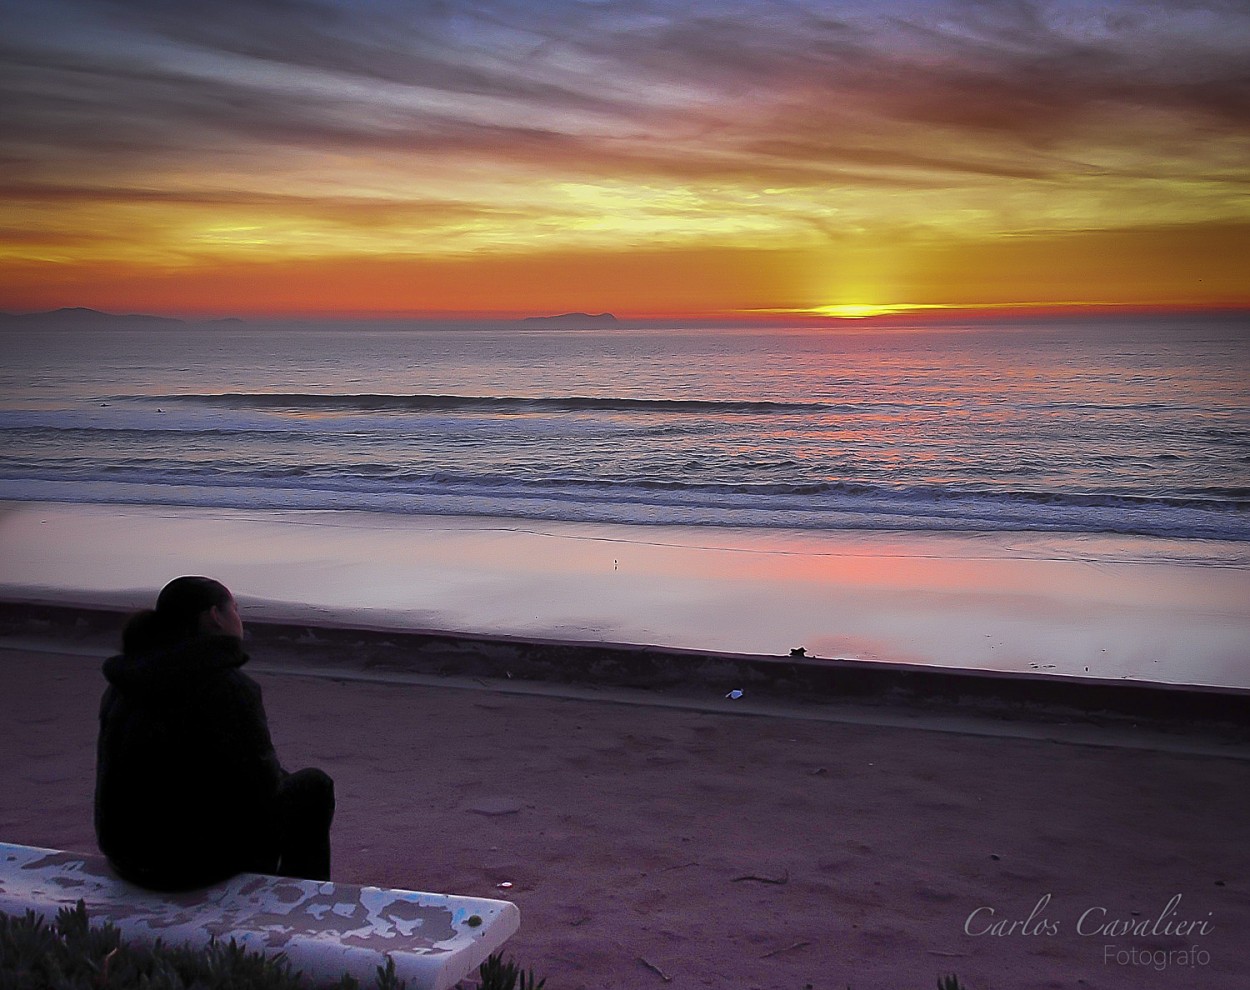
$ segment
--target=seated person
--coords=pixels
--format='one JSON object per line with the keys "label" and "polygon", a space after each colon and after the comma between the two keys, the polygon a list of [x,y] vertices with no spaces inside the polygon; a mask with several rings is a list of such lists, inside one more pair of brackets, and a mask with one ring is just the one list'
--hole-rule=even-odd
{"label": "seated person", "polygon": [[272,744],[259,686],[240,669],[249,659],[242,647],[242,625],[233,595],[220,583],[205,577],[179,577],[162,589],[155,608],[135,615],[123,630],[122,653],[107,660],[102,669],[109,682],[100,709],[94,820],[99,847],[122,878],[153,889],[172,890],[206,886],[243,871],[325,880],[330,873],[330,826],[335,806],[332,778],[316,768],[287,773],[279,763]]}

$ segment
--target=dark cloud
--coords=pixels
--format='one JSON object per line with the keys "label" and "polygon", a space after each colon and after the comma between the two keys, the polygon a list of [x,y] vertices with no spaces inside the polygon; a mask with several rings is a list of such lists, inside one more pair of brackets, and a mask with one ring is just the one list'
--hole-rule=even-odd
{"label": "dark cloud", "polygon": [[[910,85],[888,88],[878,78],[867,81],[890,95],[885,109],[911,121],[1033,135],[1062,134],[1071,125],[1112,108],[1119,113],[1174,111],[1202,116],[1201,124],[1242,128],[1250,121],[1250,102],[1247,97],[1246,51],[1228,52],[1216,36],[1203,42],[1159,32],[1156,25],[1139,20],[1131,30],[1124,24],[1133,20],[1131,9],[1099,19],[1103,30],[1083,37],[1042,16],[1036,3],[977,4],[957,29],[908,26],[928,40],[927,57],[909,66]],[[1250,42],[1250,11],[1248,7],[1233,25]]]}
{"label": "dark cloud", "polygon": [[[361,82],[390,83],[452,94],[503,97],[551,106],[602,107],[593,93],[517,71],[548,39],[522,24],[514,26],[491,4],[324,2],[320,0],[219,0],[210,5],[173,4],[159,0],[109,0],[115,23],[199,51],[244,58],[283,67],[330,74]],[[509,44],[491,43],[491,36],[501,27],[514,28],[520,37]]]}
{"label": "dark cloud", "polygon": [[[133,169],[165,158],[263,155],[274,146],[337,153],[413,156],[414,169],[425,159],[489,159],[599,175],[757,176],[791,182],[888,182],[879,169],[1029,179],[1066,168],[1062,145],[1137,118],[1147,133],[1161,114],[1172,115],[1169,146],[1225,134],[1244,136],[1250,121],[1250,71],[1237,39],[1250,37],[1250,9],[1235,3],[1153,2],[1055,5],[1013,0],[878,4],[727,0],[717,3],[480,0],[452,3],[387,0],[223,0],[209,5],[154,0],[46,1],[43,32],[27,23],[0,52],[0,156],[26,176],[65,166]],[[23,6],[0,1],[0,27]]]}
{"label": "dark cloud", "polygon": [[332,151],[386,151],[433,155],[445,153],[497,152],[505,149],[558,151],[557,145],[577,140],[559,132],[501,124],[487,125],[464,120],[450,112],[416,108],[365,109],[354,99],[278,89],[230,78],[206,78],[173,70],[141,69],[101,59],[45,58],[36,66],[0,51],[0,86],[22,97],[8,102],[0,116],[11,161],[16,147],[27,147],[36,159],[55,147],[102,157],[112,154],[132,159],[153,155],[232,152],[243,146],[285,145]]}

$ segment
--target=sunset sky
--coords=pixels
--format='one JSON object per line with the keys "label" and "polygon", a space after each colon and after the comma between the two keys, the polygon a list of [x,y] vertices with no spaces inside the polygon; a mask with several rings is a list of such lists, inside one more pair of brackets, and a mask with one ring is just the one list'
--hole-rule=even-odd
{"label": "sunset sky", "polygon": [[710,0],[703,2],[556,0],[449,2],[408,0],[0,1],[0,309],[12,312],[72,306],[172,314],[512,314],[610,310],[620,316],[820,313],[852,316],[892,307],[980,307],[1058,304],[1203,306],[1250,305],[1250,8],[1246,1]]}

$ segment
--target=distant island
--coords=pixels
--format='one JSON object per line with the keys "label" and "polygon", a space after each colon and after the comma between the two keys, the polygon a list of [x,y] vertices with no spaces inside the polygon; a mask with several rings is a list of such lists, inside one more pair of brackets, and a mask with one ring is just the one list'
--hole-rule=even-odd
{"label": "distant island", "polygon": [[180,318],[138,314],[114,314],[81,307],[73,307],[50,311],[18,314],[0,313],[0,329],[67,330],[171,330],[183,328],[193,325],[200,326],[212,325],[217,326],[241,325],[242,321],[235,318],[229,318],[197,321],[193,324]]}
{"label": "distant island", "polygon": [[116,328],[149,329],[171,328],[184,325],[184,321],[175,318],[136,314],[119,315],[78,307],[57,309],[53,311],[18,314],[0,313],[0,326],[27,329],[54,329],[77,330],[112,329]]}
{"label": "distant island", "polygon": [[520,321],[520,325],[525,328],[546,329],[603,329],[618,326],[618,321],[612,313],[589,314],[577,312],[551,316],[526,318]]}
{"label": "distant island", "polygon": [[[0,330],[53,331],[98,331],[123,330],[173,331],[218,328],[241,328],[254,325],[235,317],[196,319],[187,319],[138,313],[116,314],[83,307],[68,307],[44,312],[16,313],[0,312]],[[400,319],[379,317],[379,325],[399,323],[418,328],[426,325],[447,326],[467,326],[488,325],[496,328],[594,330],[615,328],[620,325],[616,317],[606,312],[595,314],[573,312],[556,315],[528,317],[505,324],[480,318],[448,321],[416,318]]]}

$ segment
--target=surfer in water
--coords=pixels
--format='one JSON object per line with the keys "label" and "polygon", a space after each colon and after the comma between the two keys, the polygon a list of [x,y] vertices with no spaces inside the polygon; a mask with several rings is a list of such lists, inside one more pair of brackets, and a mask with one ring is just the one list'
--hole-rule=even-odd
{"label": "surfer in water", "polygon": [[178,577],[161,591],[154,609],[141,612],[129,620],[122,637],[122,652],[106,661],[102,669],[109,684],[101,702],[93,821],[100,849],[121,876],[148,888],[170,890],[206,886],[243,871],[325,880],[330,872],[330,828],[335,806],[333,780],[318,768],[289,773],[281,767],[271,740],[259,685],[240,669],[249,659],[242,646],[243,628],[235,600],[225,585],[206,577]]}

